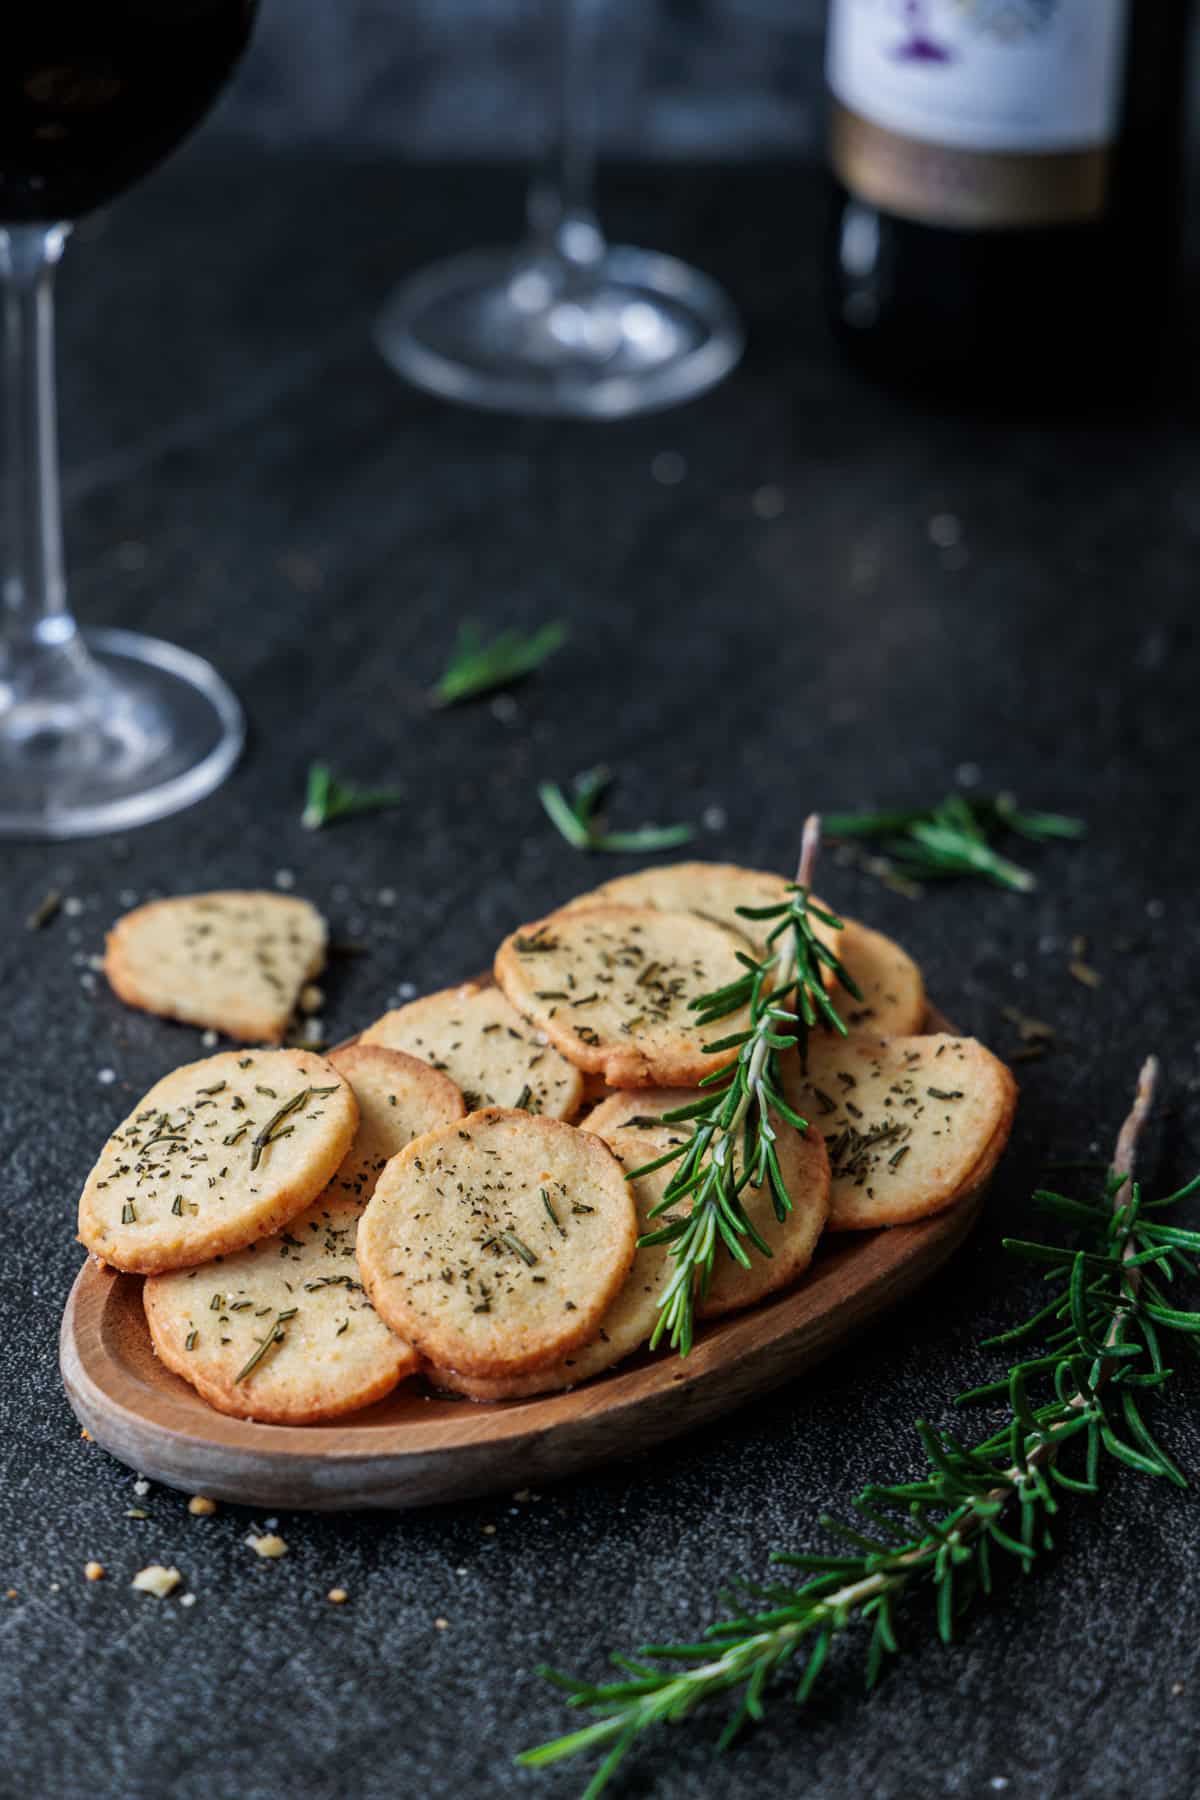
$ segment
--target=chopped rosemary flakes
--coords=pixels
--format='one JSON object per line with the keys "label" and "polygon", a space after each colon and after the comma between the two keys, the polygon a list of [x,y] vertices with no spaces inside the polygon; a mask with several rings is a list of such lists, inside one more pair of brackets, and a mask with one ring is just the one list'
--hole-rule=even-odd
{"label": "chopped rosemary flakes", "polygon": [[30,931],[40,931],[55,918],[61,909],[63,902],[61,893],[57,890],[52,889],[47,892],[28,916],[27,926]]}

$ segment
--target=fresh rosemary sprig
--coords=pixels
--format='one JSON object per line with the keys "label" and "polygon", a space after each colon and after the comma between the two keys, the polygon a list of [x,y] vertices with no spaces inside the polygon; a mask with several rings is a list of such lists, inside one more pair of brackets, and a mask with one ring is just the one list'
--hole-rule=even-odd
{"label": "fresh rosemary sprig", "polygon": [[702,1098],[662,1116],[664,1123],[686,1123],[691,1129],[685,1140],[631,1175],[641,1175],[675,1162],[679,1164],[651,1217],[690,1199],[690,1210],[640,1239],[639,1246],[668,1243],[676,1265],[662,1296],[651,1349],[668,1333],[670,1345],[686,1357],[693,1342],[695,1301],[707,1291],[719,1242],[744,1268],[751,1265],[743,1239],[768,1258],[772,1252],[745,1212],[741,1196],[746,1187],[769,1185],[777,1218],[782,1222],[792,1206],[778,1163],[771,1109],[802,1132],[809,1127],[782,1097],[778,1057],[804,1040],[820,1019],[844,1036],[847,1030],[823,984],[825,968],[857,1000],[863,996],[832,950],[814,933],[813,918],[840,930],[842,921],[812,902],[809,885],[820,843],[820,818],[813,814],[805,824],[797,879],[784,903],[765,908],[738,908],[747,919],[775,921],[767,939],[767,953],[759,962],[740,953],[745,974],[723,988],[690,1002],[703,1027],[748,1006],[750,1018],[745,1030],[705,1046],[712,1053],[737,1048],[737,1060],[704,1079]]}
{"label": "fresh rosemary sprig", "polygon": [[717,1694],[738,1696],[718,1744],[726,1748],[743,1724],[763,1717],[769,1683],[788,1675],[797,1705],[806,1703],[837,1639],[856,1623],[866,1630],[866,1682],[870,1688],[897,1647],[896,1612],[901,1602],[930,1601],[940,1638],[951,1643],[957,1618],[977,1595],[991,1593],[995,1558],[1012,1558],[1026,1572],[1052,1543],[1050,1523],[1064,1496],[1097,1492],[1103,1456],[1184,1487],[1186,1479],[1145,1423],[1142,1403],[1171,1379],[1163,1339],[1195,1353],[1200,1343],[1200,1314],[1173,1305],[1164,1284],[1194,1267],[1200,1234],[1157,1222],[1161,1213],[1200,1188],[1200,1175],[1164,1200],[1144,1201],[1132,1174],[1136,1144],[1152,1103],[1158,1068],[1152,1057],[1143,1068],[1133,1108],[1121,1131],[1107,1179],[1088,1201],[1042,1190],[1034,1201],[1082,1239],[1077,1248],[1006,1241],[1007,1249],[1045,1265],[1052,1292],[1029,1320],[988,1341],[994,1347],[1041,1336],[1044,1349],[1014,1364],[1003,1379],[958,1397],[962,1402],[1008,1396],[1009,1418],[974,1448],[924,1421],[916,1425],[929,1465],[922,1479],[868,1485],[854,1502],[858,1517],[853,1527],[825,1516],[821,1524],[841,1542],[831,1554],[776,1554],[772,1560],[804,1571],[802,1583],[744,1587],[753,1605],[709,1627],[700,1641],[646,1646],[633,1657],[613,1656],[622,1678],[595,1684],[540,1670],[568,1693],[570,1705],[598,1716],[580,1729],[526,1752],[517,1760],[537,1768],[588,1750],[605,1752],[584,1797],[594,1800],[642,1734],[661,1722],[678,1723]]}
{"label": "fresh rosemary sprig", "polygon": [[903,811],[826,815],[824,828],[831,839],[869,838],[877,841],[905,876],[928,879],[976,875],[1014,891],[1029,892],[1037,885],[1033,873],[997,853],[992,843],[1008,832],[1038,842],[1054,839],[1079,840],[1087,831],[1083,821],[1061,815],[1020,809],[1011,794],[971,797],[954,792],[935,807]]}
{"label": "fresh rosemary sprig", "polygon": [[341,818],[400,807],[406,804],[407,796],[399,790],[358,788],[336,776],[327,763],[315,762],[310,765],[307,782],[306,800],[300,823],[308,830],[317,830]]}
{"label": "fresh rosemary sprig", "polygon": [[527,635],[516,629],[505,630],[489,642],[484,642],[475,621],[467,621],[460,627],[449,663],[430,693],[431,704],[445,707],[508,685],[537,668],[565,643],[569,635],[567,625],[561,621],[551,621]]}
{"label": "fresh rosemary sprig", "polygon": [[582,851],[649,853],[679,847],[689,842],[694,834],[692,827],[686,824],[664,827],[649,825],[630,831],[609,832],[600,828],[594,815],[598,803],[611,784],[612,776],[605,766],[597,766],[578,776],[573,783],[572,799],[568,799],[557,784],[546,781],[539,784],[538,796],[551,821],[570,845]]}

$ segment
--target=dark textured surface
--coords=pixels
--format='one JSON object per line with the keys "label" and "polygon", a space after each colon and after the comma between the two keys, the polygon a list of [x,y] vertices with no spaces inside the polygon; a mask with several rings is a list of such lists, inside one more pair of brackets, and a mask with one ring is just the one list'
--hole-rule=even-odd
{"label": "dark textured surface", "polygon": [[[912,1418],[947,1418],[951,1393],[995,1366],[975,1341],[1015,1315],[1032,1284],[997,1253],[1047,1155],[1088,1155],[1116,1129],[1141,1055],[1157,1047],[1172,1081],[1154,1147],[1164,1181],[1199,1161],[1195,779],[1195,572],[1200,545],[1192,360],[1181,353],[1168,402],[1139,421],[995,423],[921,415],[854,379],[831,354],[816,308],[817,187],[795,172],[611,177],[615,227],[698,256],[728,281],[749,316],[752,351],[737,378],[691,410],[617,428],[552,428],[452,411],[398,387],[372,354],[368,325],[393,276],[459,237],[501,233],[519,211],[516,179],[295,160],[197,146],[83,233],[62,272],[64,436],[73,591],[84,617],[149,628],[212,655],[236,682],[254,723],[251,750],[229,786],[194,811],[116,842],[4,850],[2,1137],[7,1258],[2,1295],[0,1594],[4,1793],[184,1800],[578,1792],[580,1777],[516,1774],[509,1757],[567,1717],[530,1671],[543,1656],[598,1672],[605,1649],[701,1628],[725,1578],[761,1574],[769,1548],[811,1542],[817,1514],[865,1479],[913,1468]],[[327,983],[329,1034],[350,1032],[397,995],[481,967],[500,932],[624,861],[589,866],[551,833],[532,790],[603,758],[618,771],[620,821],[727,815],[701,852],[787,868],[806,808],[929,798],[973,762],[985,780],[1092,819],[1087,847],[1034,853],[1045,882],[1031,899],[953,886],[913,903],[827,864],[822,890],[908,943],[946,1010],[1005,1050],[1007,1003],[1056,1022],[1060,1052],[1025,1069],[1016,1136],[977,1239],[924,1295],[818,1373],[700,1438],[542,1493],[392,1519],[281,1519],[288,1558],[262,1563],[245,1544],[249,1514],[191,1519],[180,1496],[155,1488],[135,1522],[133,1476],[81,1440],[57,1384],[55,1332],[80,1253],[71,1240],[75,1197],[96,1148],[129,1099],[198,1047],[194,1033],[124,1011],[82,964],[135,895],[272,881],[281,869],[371,954],[336,966]],[[905,1664],[866,1702],[853,1645],[804,1719],[782,1701],[766,1727],[717,1767],[711,1721],[650,1748],[629,1770],[626,1794],[1184,1796],[1200,1784],[1194,1725],[1200,1526],[1192,1499],[1118,1473],[1102,1503],[1071,1502],[1056,1557],[969,1622],[952,1652],[914,1620]],[[487,703],[431,719],[421,698],[466,613],[497,623],[570,616],[576,641],[500,715]],[[320,752],[353,776],[403,784],[407,810],[310,837],[298,827],[304,768]],[[130,1592],[130,1576],[150,1560],[179,1564],[195,1607]],[[1163,1434],[1186,1466],[1200,1474],[1194,1385]],[[35,937],[23,918],[50,885],[82,903]],[[1102,987],[1079,987],[1065,968],[1071,934],[1087,932]]]}
{"label": "dark textured surface", "polygon": [[573,4],[593,38],[587,61],[602,142],[627,155],[739,157],[816,144],[821,114],[823,0],[402,0],[263,0],[254,41],[222,115],[239,128],[275,143],[327,142],[388,148],[419,156],[532,156],[544,139],[552,92],[553,22],[563,5]]}

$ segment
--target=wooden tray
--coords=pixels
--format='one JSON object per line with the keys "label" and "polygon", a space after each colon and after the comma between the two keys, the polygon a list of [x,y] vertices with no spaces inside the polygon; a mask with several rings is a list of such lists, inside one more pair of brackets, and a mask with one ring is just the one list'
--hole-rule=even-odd
{"label": "wooden tray", "polygon": [[[412,1381],[375,1406],[326,1425],[294,1427],[251,1422],[221,1415],[157,1361],[141,1307],[141,1278],[105,1269],[89,1259],[78,1275],[65,1309],[60,1338],[60,1367],[70,1405],[95,1440],[130,1468],[180,1490],[267,1509],[337,1510],[412,1507],[540,1483],[657,1444],[737,1407],[812,1366],[931,1276],[965,1239],[982,1210],[982,1190],[912,1227],[828,1238],[800,1286],[752,1310],[704,1325],[689,1357],[643,1355],[572,1391],[484,1406],[426,1392]],[[945,1021],[931,1014],[928,1030],[946,1029]]]}

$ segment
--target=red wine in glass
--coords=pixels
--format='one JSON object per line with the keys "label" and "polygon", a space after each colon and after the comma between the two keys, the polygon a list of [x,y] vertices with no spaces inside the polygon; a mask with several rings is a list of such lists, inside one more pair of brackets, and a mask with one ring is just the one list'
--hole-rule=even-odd
{"label": "red wine in glass", "polygon": [[0,272],[5,284],[4,380],[3,601],[0,607],[0,836],[67,837],[131,826],[179,809],[212,790],[233,767],[245,736],[240,706],[220,676],[200,658],[160,640],[121,630],[79,631],[67,603],[63,565],[53,389],[52,276],[74,220],[113,197],[160,162],[204,116],[236,64],[251,31],[257,0],[36,0],[6,20],[0,39]]}

